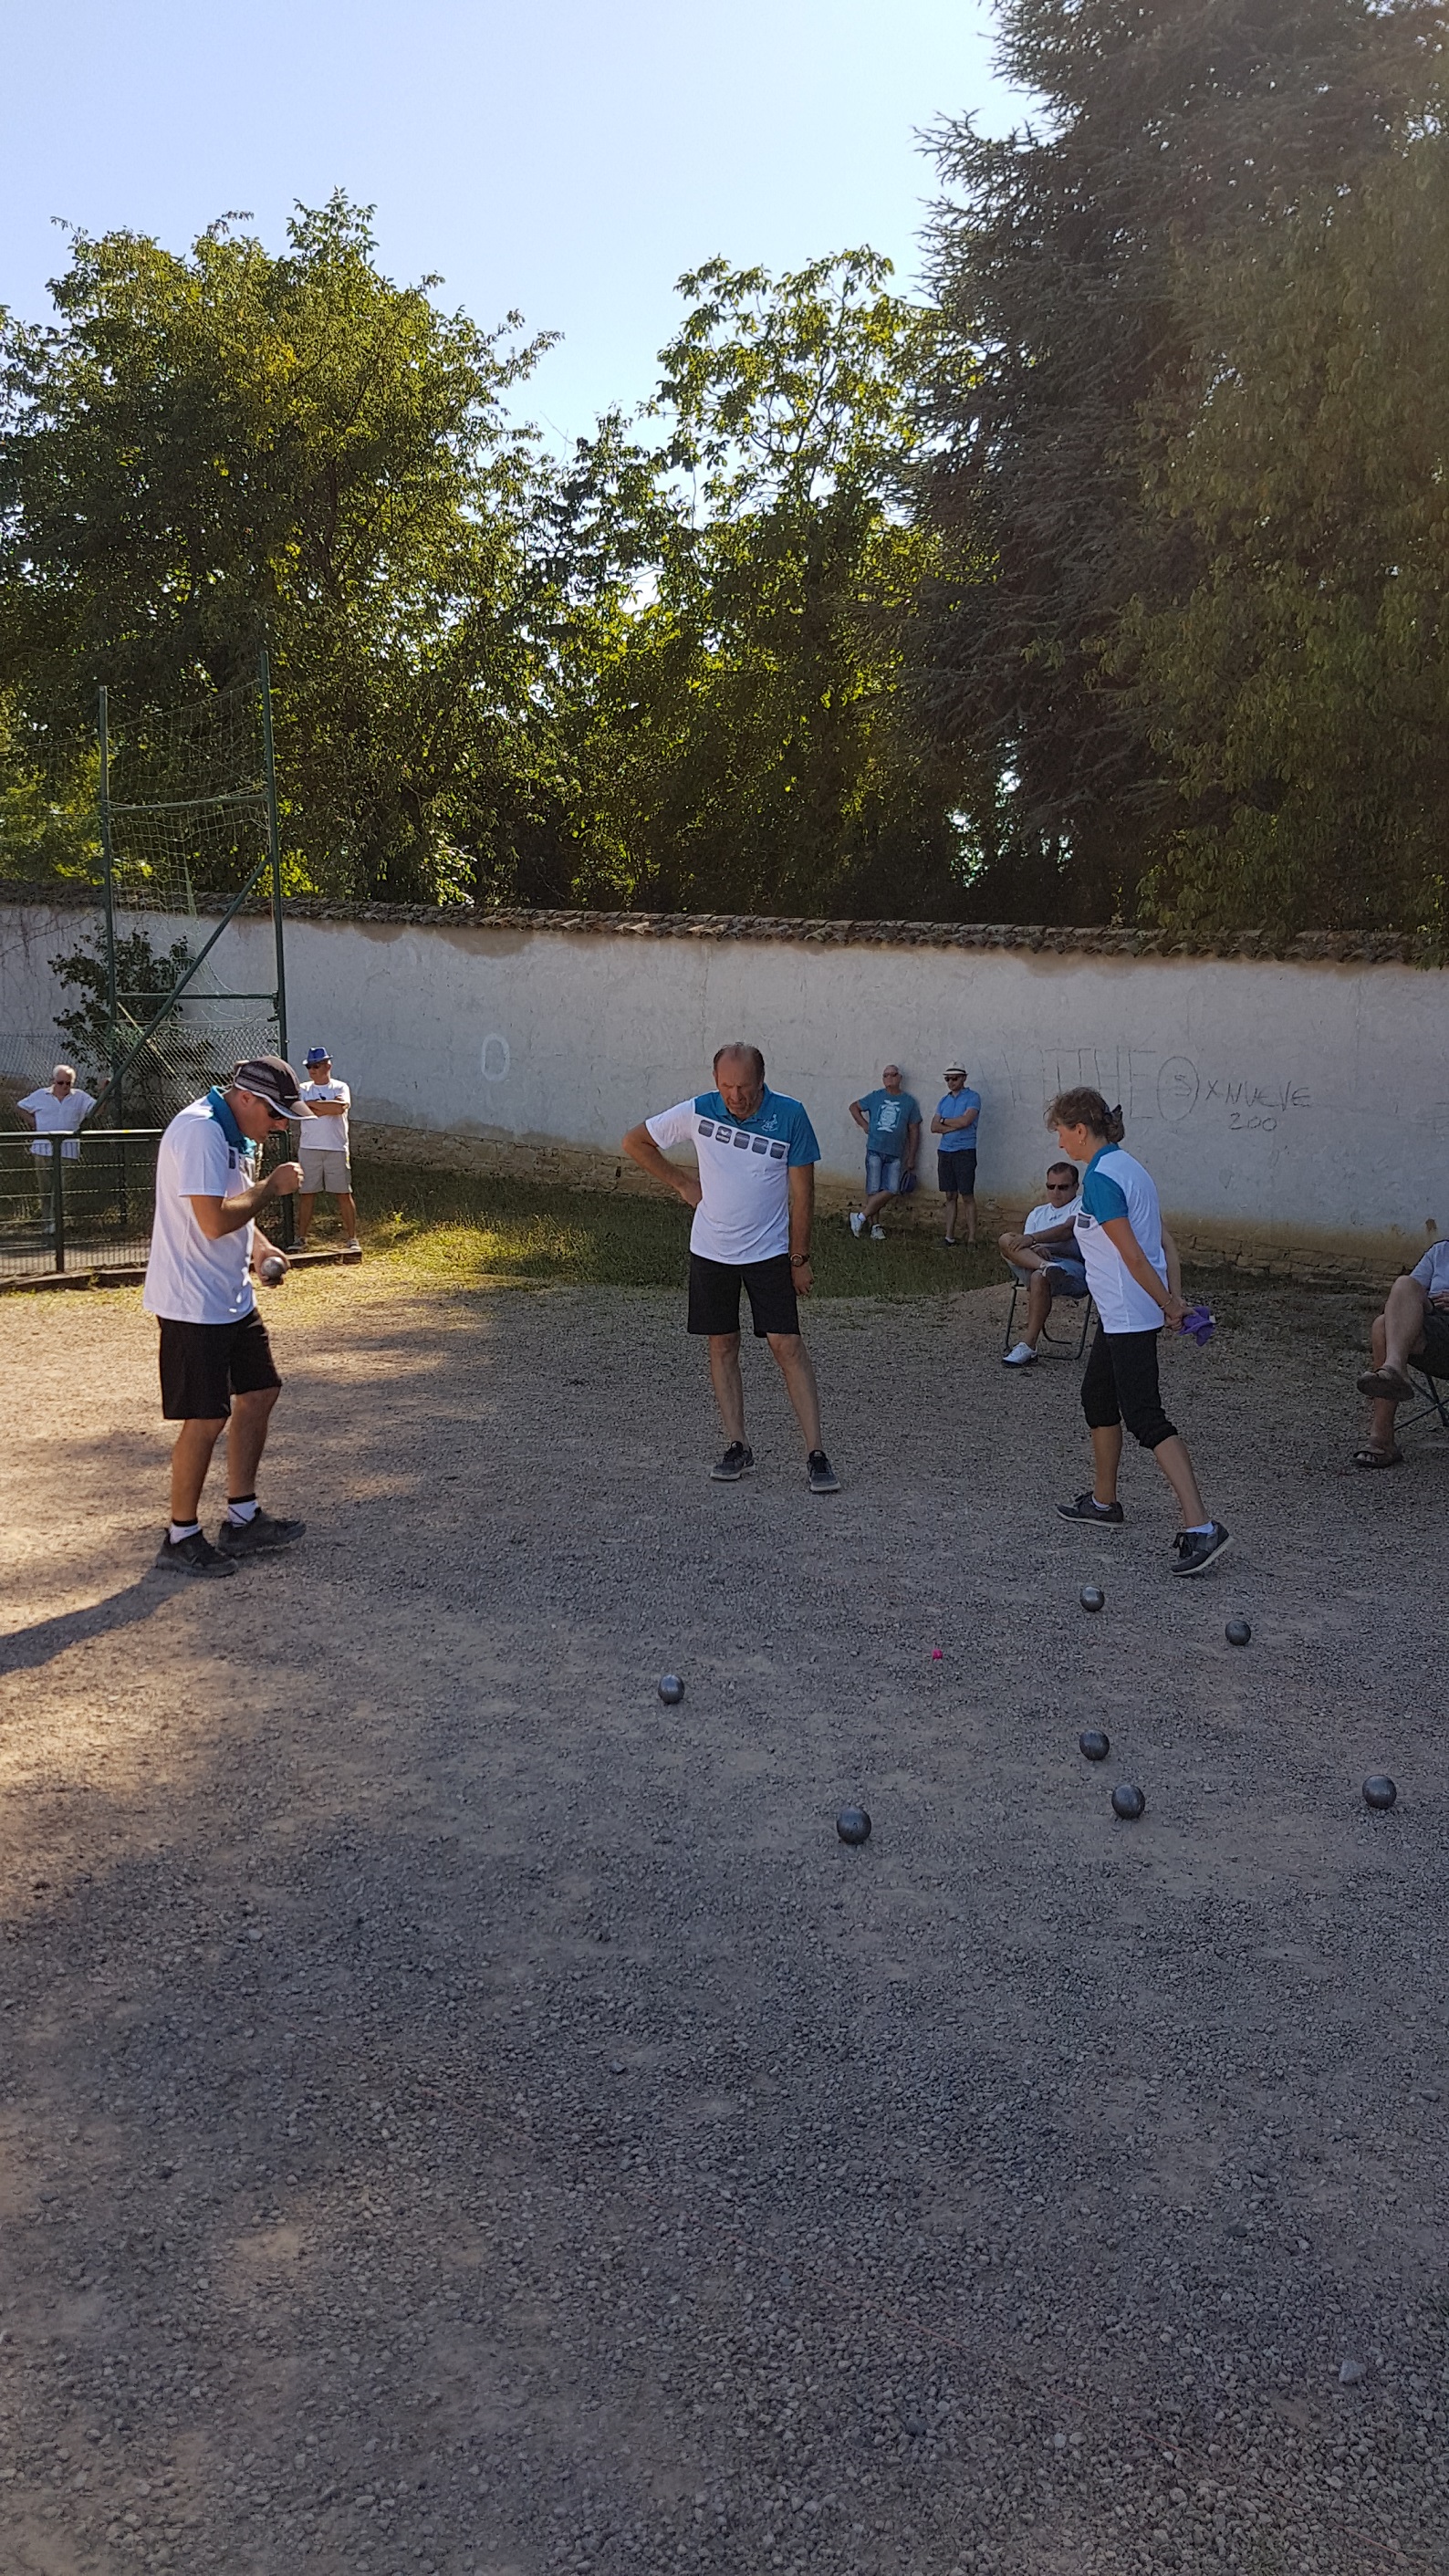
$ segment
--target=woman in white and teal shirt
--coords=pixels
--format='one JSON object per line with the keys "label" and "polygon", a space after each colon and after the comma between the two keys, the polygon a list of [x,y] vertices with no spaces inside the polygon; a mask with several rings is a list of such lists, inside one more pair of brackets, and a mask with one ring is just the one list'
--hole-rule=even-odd
{"label": "woman in white and teal shirt", "polygon": [[1199,1575],[1231,1544],[1228,1529],[1207,1516],[1186,1446],[1162,1407],[1158,1376],[1158,1340],[1164,1321],[1177,1326],[1188,1309],[1169,1274],[1170,1239],[1165,1238],[1157,1190],[1146,1169],[1122,1148],[1123,1116],[1094,1089],[1083,1087],[1059,1094],[1045,1114],[1063,1153],[1086,1165],[1075,1231],[1100,1321],[1082,1382],[1082,1405],[1092,1438],[1094,1488],[1057,1508],[1062,1517],[1101,1524],[1120,1524],[1125,1517],[1117,1493],[1124,1423],[1140,1446],[1150,1450],[1177,1498],[1182,1524],[1174,1540],[1174,1574]]}

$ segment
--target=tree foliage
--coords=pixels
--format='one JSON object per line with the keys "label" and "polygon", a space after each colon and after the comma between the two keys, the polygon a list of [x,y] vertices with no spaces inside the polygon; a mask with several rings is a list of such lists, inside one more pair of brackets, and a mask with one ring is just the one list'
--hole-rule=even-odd
{"label": "tree foliage", "polygon": [[398,288],[377,271],[367,215],[338,196],[324,210],[298,212],[281,257],[219,222],[181,258],[141,235],[72,236],[70,268],[52,287],[58,318],[49,326],[11,326],[3,342],[4,435],[0,440],[0,672],[23,708],[34,763],[62,782],[89,739],[97,683],[109,684],[118,711],[173,703],[249,674],[264,640],[273,654],[288,841],[297,882],[329,890],[428,896],[446,883],[451,824],[513,757],[511,730],[528,689],[528,444],[506,415],[505,398],[534,356],[435,308],[428,287]]}
{"label": "tree foliage", "polygon": [[1412,136],[1353,192],[1267,226],[1250,249],[1191,268],[1182,290],[1201,317],[1194,405],[1154,442],[1149,494],[1168,546],[1183,540],[1202,572],[1178,602],[1129,606],[1112,645],[1114,676],[1128,683],[1183,803],[1143,892],[1156,917],[1188,931],[1251,923],[1279,937],[1302,928],[1414,929],[1445,948],[1449,742],[1449,350],[1443,288],[1449,269],[1449,149],[1437,124]]}
{"label": "tree foliage", "polygon": [[984,911],[1093,921],[1134,914],[1139,880],[1175,816],[1152,707],[1100,648],[1125,610],[1178,597],[1199,566],[1190,514],[1149,508],[1144,487],[1154,461],[1142,427],[1189,426],[1201,379],[1201,333],[1192,284],[1202,259],[1248,241],[1261,223],[1291,231],[1347,197],[1393,147],[1422,93],[1439,30],[1434,0],[1005,0],[1001,67],[1042,101],[1040,121],[1000,141],[978,135],[969,120],[944,127],[937,141],[946,193],[929,242],[942,323],[929,404],[936,445],[925,481],[925,508],[943,547],[943,570],[923,604],[918,647],[938,738],[992,749],[985,803],[971,814],[980,863],[975,895]]}
{"label": "tree foliage", "polygon": [[714,261],[680,281],[690,309],[662,357],[651,446],[614,415],[580,449],[557,494],[556,549],[561,615],[555,701],[561,750],[571,784],[576,877],[593,899],[661,908],[789,912],[950,910],[960,901],[948,769],[914,728],[900,678],[905,623],[932,549],[902,502],[915,439],[914,396],[929,337],[930,317],[889,290],[889,263],[856,251],[777,278]]}

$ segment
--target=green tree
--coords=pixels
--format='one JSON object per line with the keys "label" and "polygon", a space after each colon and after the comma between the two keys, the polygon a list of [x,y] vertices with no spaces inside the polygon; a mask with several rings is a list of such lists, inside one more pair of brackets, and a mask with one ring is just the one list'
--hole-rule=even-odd
{"label": "green tree", "polygon": [[1194,535],[1185,518],[1147,506],[1141,421],[1178,419],[1196,384],[1195,255],[1350,194],[1403,128],[1440,40],[1439,0],[1004,0],[999,57],[1005,74],[1042,103],[1032,122],[1004,140],[978,136],[969,120],[945,126],[937,141],[945,196],[932,221],[929,258],[941,313],[922,504],[943,556],[917,628],[920,676],[937,738],[947,749],[974,744],[981,791],[966,796],[980,865],[972,901],[988,915],[1093,921],[1131,915],[1175,799],[1143,696],[1100,646],[1130,602],[1173,601],[1195,575]]}
{"label": "green tree", "polygon": [[1440,119],[1410,134],[1354,192],[1266,227],[1247,254],[1197,265],[1183,286],[1200,315],[1195,403],[1153,440],[1152,494],[1167,545],[1185,547],[1202,571],[1179,602],[1131,607],[1112,643],[1113,674],[1130,687],[1182,802],[1144,894],[1158,920],[1206,936],[1257,926],[1278,939],[1302,928],[1408,929],[1443,953],[1449,864],[1449,529],[1449,145]]}
{"label": "green tree", "polygon": [[914,391],[931,331],[930,315],[889,291],[889,263],[860,250],[775,278],[715,261],[680,281],[691,308],[662,357],[653,446],[638,442],[615,415],[579,451],[556,496],[553,583],[562,604],[554,662],[555,751],[579,896],[646,908],[788,913],[949,911],[960,906],[954,776],[912,727],[900,683],[905,624],[933,545],[902,504],[903,478],[915,443]]}
{"label": "green tree", "polygon": [[9,325],[0,342],[0,684],[13,696],[36,771],[56,778],[73,769],[90,734],[96,684],[109,684],[123,743],[126,713],[174,703],[250,674],[264,639],[272,651],[291,875],[300,887],[418,899],[449,889],[458,820],[509,797],[533,680],[527,530],[534,497],[533,450],[504,407],[541,343],[514,349],[431,301],[435,280],[400,289],[377,270],[368,216],[338,195],[321,211],[299,210],[282,256],[219,222],[180,257],[138,234],[75,235],[50,326]]}

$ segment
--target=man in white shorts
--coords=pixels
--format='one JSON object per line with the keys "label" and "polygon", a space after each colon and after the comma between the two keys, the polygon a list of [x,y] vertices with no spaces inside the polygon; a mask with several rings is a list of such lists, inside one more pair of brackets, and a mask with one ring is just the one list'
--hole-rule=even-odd
{"label": "man in white shorts", "polygon": [[350,1088],[334,1078],[326,1049],[316,1045],[308,1050],[305,1061],[307,1078],[301,1084],[301,1101],[312,1114],[301,1121],[299,1147],[302,1172],[297,1253],[307,1251],[316,1194],[331,1194],[335,1199],[346,1251],[359,1251],[357,1210],[351,1187],[348,1126],[350,1107]]}
{"label": "man in white shorts", "polygon": [[[159,1321],[163,1416],[180,1424],[172,1455],[170,1525],[155,1562],[159,1570],[199,1577],[230,1576],[240,1558],[287,1545],[302,1535],[305,1523],[273,1516],[259,1506],[254,1487],[280,1382],[252,1286],[252,1261],[278,1262],[277,1276],[285,1276],[286,1259],[253,1222],[258,1211],[297,1191],[302,1175],[296,1162],[282,1162],[263,1180],[256,1177],[262,1140],[285,1132],[300,1110],[298,1077],[282,1059],[267,1056],[237,1064],[230,1085],[215,1088],[171,1119],[158,1148],[154,1220],[143,1304]],[[200,1530],[199,1503],[213,1451],[223,1430],[227,1431],[228,1509],[214,1548]]]}

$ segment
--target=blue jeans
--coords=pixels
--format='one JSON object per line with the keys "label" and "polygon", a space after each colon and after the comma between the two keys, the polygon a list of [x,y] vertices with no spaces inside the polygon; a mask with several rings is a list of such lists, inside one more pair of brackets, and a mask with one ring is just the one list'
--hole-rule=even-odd
{"label": "blue jeans", "polygon": [[903,1156],[887,1157],[868,1151],[866,1155],[866,1195],[871,1196],[881,1192],[898,1195],[903,1167]]}

